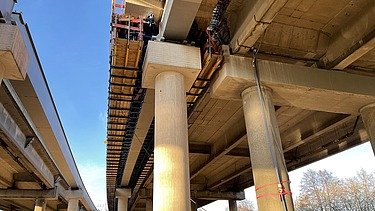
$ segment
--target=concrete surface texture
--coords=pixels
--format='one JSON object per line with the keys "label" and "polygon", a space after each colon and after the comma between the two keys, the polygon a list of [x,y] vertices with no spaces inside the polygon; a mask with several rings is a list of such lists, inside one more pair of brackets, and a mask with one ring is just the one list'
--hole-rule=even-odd
{"label": "concrete surface texture", "polygon": [[[261,88],[263,97],[260,97],[258,87],[254,86],[243,91],[242,94],[244,114],[246,123],[246,128],[251,160],[254,183],[256,190],[257,202],[259,210],[271,210],[280,211],[284,210],[284,206],[289,210],[294,210],[293,202],[289,183],[290,183],[282,149],[281,140],[276,118],[274,107],[272,100],[272,95],[271,90],[265,87]],[[280,189],[285,189],[284,200],[285,198],[285,205],[280,200]]]}
{"label": "concrete surface texture", "polygon": [[155,81],[155,141],[154,158],[155,162],[154,167],[154,178],[153,209],[162,211],[175,210],[190,210],[190,190],[189,167],[187,160],[189,159],[188,152],[188,138],[187,115],[185,88],[185,77],[181,74],[177,72],[162,72],[156,76]]}

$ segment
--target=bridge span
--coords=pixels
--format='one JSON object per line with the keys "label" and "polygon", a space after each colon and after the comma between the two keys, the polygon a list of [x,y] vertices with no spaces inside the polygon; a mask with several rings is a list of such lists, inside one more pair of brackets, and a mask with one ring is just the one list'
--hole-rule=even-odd
{"label": "bridge span", "polygon": [[87,192],[80,176],[66,137],[51,94],[28,27],[20,13],[12,13],[16,0],[0,0],[0,7],[0,143],[0,210],[18,210],[22,211],[29,210],[41,211],[48,210],[66,210],[70,211],[87,210],[92,211],[96,209]]}

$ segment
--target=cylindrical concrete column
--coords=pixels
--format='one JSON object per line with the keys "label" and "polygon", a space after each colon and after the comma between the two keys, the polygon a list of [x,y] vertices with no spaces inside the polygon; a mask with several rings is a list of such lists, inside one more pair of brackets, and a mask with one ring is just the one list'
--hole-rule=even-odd
{"label": "cylindrical concrete column", "polygon": [[228,200],[229,204],[229,211],[237,211],[237,201],[235,200]]}
{"label": "cylindrical concrete column", "polygon": [[118,211],[127,211],[128,207],[128,197],[118,197]]}
{"label": "cylindrical concrete column", "polygon": [[371,143],[374,154],[375,154],[375,103],[368,105],[360,109],[361,116],[363,121],[368,135]]}
{"label": "cylindrical concrete column", "polygon": [[153,211],[152,199],[148,198],[147,200],[146,198],[146,211]]}
{"label": "cylindrical concrete column", "polygon": [[35,202],[35,204],[34,211],[45,211],[47,202],[46,199],[42,198],[37,198]]}
{"label": "cylindrical concrete column", "polygon": [[78,211],[79,209],[79,199],[73,198],[71,199],[69,199],[68,202],[68,206],[67,211]]}
{"label": "cylindrical concrete column", "polygon": [[190,192],[188,143],[187,110],[185,88],[185,80],[183,75],[176,72],[162,72],[156,76],[155,81],[155,145],[154,154],[153,209],[159,211],[190,211]]}
{"label": "cylindrical concrete column", "polygon": [[[280,192],[281,188],[278,186],[279,182],[277,175],[276,166],[281,177],[286,204],[288,211],[294,210],[292,198],[289,185],[289,181],[284,159],[280,136],[270,89],[262,87],[264,97],[261,101],[257,87],[251,87],[242,92],[244,115],[245,119],[252,166],[253,177],[256,190],[257,202],[259,211],[266,211],[270,210],[275,211],[285,210],[280,197]],[[277,163],[273,161],[277,159]]]}

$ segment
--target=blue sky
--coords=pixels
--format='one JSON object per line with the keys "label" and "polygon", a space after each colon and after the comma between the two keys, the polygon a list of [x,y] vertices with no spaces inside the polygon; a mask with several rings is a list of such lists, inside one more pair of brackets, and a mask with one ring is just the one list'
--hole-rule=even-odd
{"label": "blue sky", "polygon": [[[110,7],[111,1],[107,0],[74,0],[56,1],[36,0],[32,1],[20,0],[15,9],[23,13],[24,20],[28,23],[51,90],[61,119],[73,153],[86,187],[95,203],[97,204],[105,202],[106,198],[105,181],[105,148],[104,141],[106,134],[107,92],[108,81],[109,29]],[[375,159],[370,144],[365,144],[324,160],[290,173],[293,192],[298,192],[300,180],[304,171],[309,168],[316,169],[327,169],[333,172],[339,177],[352,176],[361,168],[371,171],[375,171]],[[205,208],[217,211],[224,210],[227,205],[225,201],[216,203]],[[246,194],[248,198],[254,199],[254,192],[251,188]]]}
{"label": "blue sky", "polygon": [[109,29],[110,7],[111,1],[96,0],[84,1],[71,0],[55,1],[35,0],[31,1],[21,0],[14,9],[23,13],[24,19],[29,26],[35,44],[50,88],[77,164],[88,191],[93,193],[92,198],[97,201],[105,199],[105,149],[104,140],[106,136],[106,124],[108,75]]}

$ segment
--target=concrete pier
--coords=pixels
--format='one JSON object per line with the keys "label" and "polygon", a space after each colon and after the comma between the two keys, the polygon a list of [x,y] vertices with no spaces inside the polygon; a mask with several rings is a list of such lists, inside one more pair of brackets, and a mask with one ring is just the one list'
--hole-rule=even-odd
{"label": "concrete pier", "polygon": [[[253,86],[243,91],[242,94],[244,114],[246,125],[247,135],[250,152],[254,182],[256,190],[258,209],[261,211],[269,210],[278,211],[284,210],[283,205],[280,199],[280,191],[279,182],[276,169],[277,167],[285,192],[284,198],[285,197],[287,209],[290,211],[294,210],[293,205],[292,197],[290,192],[289,181],[282,150],[281,141],[274,108],[272,100],[271,90],[265,87],[262,87],[264,99],[260,99],[257,87]],[[272,131],[274,135],[273,138]]]}
{"label": "concrete pier", "polygon": [[154,157],[155,161],[154,168],[154,197],[153,206],[155,210],[190,210],[190,188],[188,144],[187,109],[186,105],[185,84],[185,80],[182,74],[175,72],[163,72],[156,76],[155,83],[155,144]]}
{"label": "concrete pier", "polygon": [[47,202],[46,199],[42,198],[37,198],[35,202],[35,206],[34,211],[44,211],[46,210],[46,206]]}
{"label": "concrete pier", "polygon": [[186,101],[186,93],[191,87],[201,68],[199,48],[159,42],[149,42],[144,66],[142,86],[146,88],[150,88],[155,89],[155,131],[153,195],[153,209],[160,211],[168,211],[172,210],[191,211],[190,196],[190,183],[188,141],[187,108]]}
{"label": "concrete pier", "polygon": [[229,206],[229,211],[237,211],[238,210],[237,207],[237,201],[235,200],[228,200]]}
{"label": "concrete pier", "polygon": [[79,209],[79,199],[77,198],[71,198],[73,199],[69,199],[68,204],[68,206],[67,211],[78,211]]}
{"label": "concrete pier", "polygon": [[375,154],[375,103],[368,105],[360,109],[361,116],[363,121],[371,143],[374,154]]}
{"label": "concrete pier", "polygon": [[118,188],[120,189],[116,189],[116,197],[118,200],[118,211],[127,211],[128,209],[128,201],[131,195],[131,190],[126,188]]}

